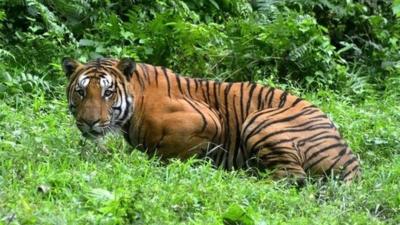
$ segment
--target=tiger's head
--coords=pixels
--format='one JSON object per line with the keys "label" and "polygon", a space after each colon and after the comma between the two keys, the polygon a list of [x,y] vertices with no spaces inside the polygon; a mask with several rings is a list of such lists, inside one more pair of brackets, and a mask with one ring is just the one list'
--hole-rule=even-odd
{"label": "tiger's head", "polygon": [[109,59],[99,59],[83,64],[78,61],[71,58],[64,58],[62,61],[62,67],[69,81],[67,88],[67,95],[70,111],[76,119],[77,126],[85,137],[95,138],[100,137],[109,131],[116,130],[120,128],[128,121],[132,114],[133,110],[133,97],[130,92],[129,80],[134,72],[136,65],[134,61],[127,58],[119,60]]}

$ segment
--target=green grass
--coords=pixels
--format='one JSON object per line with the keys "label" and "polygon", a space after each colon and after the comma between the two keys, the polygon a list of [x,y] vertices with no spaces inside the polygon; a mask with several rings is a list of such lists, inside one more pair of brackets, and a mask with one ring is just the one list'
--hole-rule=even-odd
{"label": "green grass", "polygon": [[0,224],[218,224],[222,224],[224,220],[244,224],[400,224],[400,106],[398,98],[391,94],[371,96],[357,102],[330,91],[320,91],[316,93],[309,93],[304,96],[321,107],[335,122],[353,149],[361,157],[363,173],[362,180],[349,186],[330,181],[324,184],[312,183],[301,189],[288,185],[285,181],[273,182],[267,177],[260,179],[247,175],[244,171],[231,172],[216,170],[205,162],[193,159],[186,162],[174,160],[167,165],[134,150],[123,141],[121,137],[113,136],[107,138],[105,144],[109,150],[108,154],[101,151],[94,143],[82,141],[73,119],[67,112],[67,107],[65,98],[46,98],[40,95],[16,97],[0,102]]}

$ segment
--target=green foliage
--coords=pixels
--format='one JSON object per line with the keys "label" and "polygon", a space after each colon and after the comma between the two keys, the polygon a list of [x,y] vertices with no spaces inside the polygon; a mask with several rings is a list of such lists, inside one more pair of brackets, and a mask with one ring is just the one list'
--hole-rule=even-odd
{"label": "green foliage", "polygon": [[[56,72],[59,68],[52,65],[65,55],[72,55],[84,61],[93,58],[109,56],[117,57],[130,56],[142,61],[170,67],[181,73],[227,80],[249,80],[268,79],[275,83],[285,82],[300,85],[306,89],[329,88],[356,95],[375,89],[381,90],[385,89],[385,80],[395,76],[399,73],[399,22],[395,15],[398,2],[380,1],[376,2],[327,0],[297,1],[288,0],[282,1],[261,0],[247,1],[213,0],[191,1],[168,0],[148,1],[88,1],[74,0],[70,1],[24,0],[17,1],[5,0],[0,5],[1,36],[0,55],[6,62],[34,74],[49,70]],[[59,80],[49,76],[50,82]],[[19,58],[16,64],[13,58]]]}
{"label": "green foliage", "polygon": [[256,224],[254,219],[252,217],[252,213],[253,215],[255,214],[253,210],[249,209],[245,209],[241,206],[237,204],[232,204],[223,215],[223,220],[224,224],[230,225],[239,224],[248,225],[252,225]]}
{"label": "green foliage", "polygon": [[367,75],[371,83],[375,84],[379,88],[384,88],[380,85],[385,78],[396,76],[399,72],[399,56],[398,52],[400,49],[399,40],[400,36],[399,27],[399,21],[393,13],[392,8],[396,9],[396,2],[388,1],[366,1],[316,0],[308,1],[304,0],[300,1],[285,0],[274,3],[280,9],[288,8],[300,12],[307,12],[314,16],[320,25],[324,26],[327,30],[331,43],[347,65],[359,67],[362,74]]}
{"label": "green foliage", "polygon": [[51,90],[48,82],[43,77],[39,77],[31,74],[21,73],[16,76],[12,76],[9,72],[4,72],[1,85],[0,83],[0,97],[5,98],[10,95],[14,95],[30,93],[42,93],[43,91],[48,92]]}
{"label": "green foliage", "polygon": [[393,1],[393,5],[392,9],[394,14],[398,17],[400,16],[400,2],[399,0],[395,0]]}

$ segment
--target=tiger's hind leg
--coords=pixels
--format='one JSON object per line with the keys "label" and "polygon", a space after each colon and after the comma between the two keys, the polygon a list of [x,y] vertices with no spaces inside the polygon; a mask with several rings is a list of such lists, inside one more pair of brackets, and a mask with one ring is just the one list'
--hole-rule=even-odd
{"label": "tiger's hind leg", "polygon": [[275,179],[280,179],[285,177],[294,178],[298,183],[302,183],[306,176],[306,174],[303,168],[303,158],[295,144],[294,138],[287,134],[281,133],[284,129],[281,123],[285,124],[287,119],[281,114],[289,110],[289,114],[293,114],[292,109],[270,108],[254,113],[247,118],[243,125],[241,136],[242,145],[248,155],[251,155],[256,160],[256,166],[260,169],[272,169],[272,177]]}
{"label": "tiger's hind leg", "polygon": [[340,174],[342,180],[349,181],[359,175],[358,163],[357,159],[351,152],[332,123],[323,112],[311,105],[305,105],[301,107],[277,108],[266,109],[255,113],[249,116],[243,125],[241,137],[243,146],[250,155],[255,156],[261,167],[266,168],[276,168],[275,177],[290,176],[304,177],[306,173],[317,174],[321,175]]}
{"label": "tiger's hind leg", "polygon": [[292,148],[282,146],[278,148],[273,148],[265,146],[257,152],[255,156],[258,168],[262,169],[268,169],[272,171],[272,178],[276,180],[284,178],[290,178],[288,179],[293,180],[298,184],[303,184],[306,177],[306,174],[302,166],[300,161],[299,156]]}

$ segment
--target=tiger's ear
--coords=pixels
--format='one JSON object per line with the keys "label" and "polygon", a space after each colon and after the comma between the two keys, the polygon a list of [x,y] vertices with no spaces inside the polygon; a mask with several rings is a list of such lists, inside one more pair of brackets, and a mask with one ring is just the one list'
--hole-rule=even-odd
{"label": "tiger's ear", "polygon": [[81,64],[80,62],[71,58],[67,57],[66,57],[62,59],[62,67],[68,79],[72,75]]}
{"label": "tiger's ear", "polygon": [[118,69],[126,76],[127,80],[131,80],[129,79],[131,78],[133,73],[136,69],[136,64],[133,59],[129,58],[124,58],[120,60],[117,66]]}

